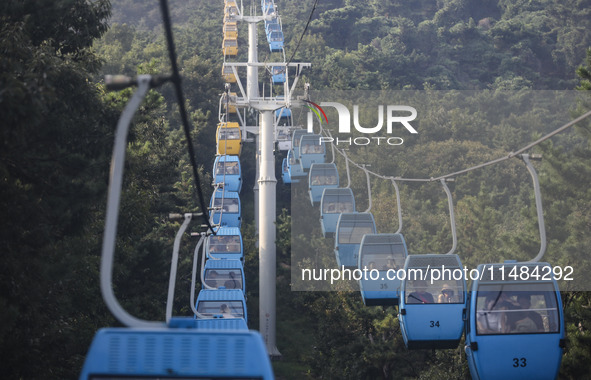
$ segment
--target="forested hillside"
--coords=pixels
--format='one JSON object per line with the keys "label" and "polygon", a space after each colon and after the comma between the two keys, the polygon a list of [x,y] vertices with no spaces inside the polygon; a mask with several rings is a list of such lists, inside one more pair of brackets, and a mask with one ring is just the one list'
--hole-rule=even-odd
{"label": "forested hillside", "polygon": [[[103,74],[170,73],[158,0],[5,0],[0,6],[0,116],[3,147],[0,151],[3,268],[0,272],[0,349],[5,379],[76,379],[96,329],[117,324],[102,302],[98,276],[109,162],[116,120],[133,90],[110,93],[104,89]],[[286,39],[286,56],[312,65],[301,80],[311,83],[315,96],[338,91],[410,91],[433,104],[420,119],[419,136],[398,149],[386,147],[351,148],[348,154],[356,162],[372,164],[371,170],[385,175],[424,178],[446,174],[505,155],[591,109],[591,0],[384,0],[320,0],[299,49],[295,50],[315,0],[277,1]],[[304,186],[288,187],[278,181],[278,347],[284,360],[275,364],[277,378],[401,379],[469,379],[464,350],[405,350],[394,308],[365,308],[357,292],[293,292],[291,246],[304,237],[323,265],[334,265],[332,240],[321,238],[316,217],[292,236],[292,206],[306,196]],[[152,90],[135,119],[128,151],[116,257],[115,287],[118,298],[131,313],[145,319],[163,320],[172,242],[178,225],[167,221],[167,213],[199,210],[172,86]],[[531,181],[520,160],[515,159],[459,178],[451,186],[455,204],[459,255],[472,267],[481,262],[533,258],[540,248]],[[587,120],[531,150],[544,156],[535,164],[540,176],[548,237],[546,260],[555,265],[573,265],[583,274],[588,273],[591,220],[591,152],[589,144],[591,125]],[[183,85],[194,129],[193,138],[205,195],[209,200],[219,97],[224,87],[221,76],[222,0],[169,0]],[[401,184],[404,232],[411,253],[447,252],[451,244],[447,202],[439,184]],[[562,293],[568,334],[560,379],[582,379],[591,373],[591,292],[566,290]],[[250,328],[258,329],[258,258],[253,225],[254,146],[247,144],[241,158],[244,172],[243,203]],[[396,231],[396,203],[390,182],[372,179],[373,209],[380,233]],[[184,238],[175,301],[175,315],[191,315],[188,303],[194,241]],[[352,171],[352,185],[361,211],[367,206],[364,174]],[[247,46],[246,25],[239,25],[239,45]],[[560,90],[559,94],[533,101],[541,91]],[[267,49],[259,49],[259,62],[272,59]],[[569,109],[557,109],[566,96],[571,100]],[[344,162],[337,160],[341,176],[345,177]],[[246,60],[246,49],[241,48],[238,59]],[[566,90],[577,90],[577,99]]]}

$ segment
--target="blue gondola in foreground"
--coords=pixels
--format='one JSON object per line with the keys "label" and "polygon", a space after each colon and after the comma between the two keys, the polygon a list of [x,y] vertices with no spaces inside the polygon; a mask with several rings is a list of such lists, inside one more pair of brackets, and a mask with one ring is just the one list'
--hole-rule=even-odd
{"label": "blue gondola in foreground", "polygon": [[252,331],[231,329],[221,330],[200,328],[106,328],[98,331],[92,343],[79,379],[84,380],[113,379],[195,379],[240,378],[273,379],[271,364],[263,341],[259,333]]}
{"label": "blue gondola in foreground", "polygon": [[466,327],[466,345],[465,349],[472,378],[477,380],[498,379],[557,379],[563,353],[565,335],[564,320],[561,297],[557,284],[553,277],[552,267],[547,263],[517,263],[513,261],[500,264],[482,264],[477,267],[483,278],[473,281],[470,294],[468,320]]}

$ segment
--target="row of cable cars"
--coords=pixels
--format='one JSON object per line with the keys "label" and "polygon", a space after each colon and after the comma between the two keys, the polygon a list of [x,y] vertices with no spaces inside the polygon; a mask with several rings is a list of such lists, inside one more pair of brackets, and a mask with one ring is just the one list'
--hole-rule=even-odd
{"label": "row of cable cars", "polygon": [[196,308],[198,318],[231,319],[237,318],[243,321],[245,329],[247,320],[243,263],[244,259],[243,242],[240,229],[241,225],[241,207],[239,194],[242,188],[242,172],[239,157],[240,145],[232,146],[236,142],[240,142],[240,130],[236,123],[219,124],[217,135],[217,154],[213,167],[213,181],[214,191],[210,200],[209,215],[211,223],[216,226],[216,233],[207,237],[204,254],[207,258],[203,267],[202,288],[198,296]]}
{"label": "row of cable cars", "polygon": [[[141,320],[127,313],[115,298],[112,282],[113,264],[119,204],[124,163],[127,132],[137,106],[125,108],[117,128],[107,206],[106,220],[101,269],[101,288],[105,302],[113,314],[125,327],[99,329],[94,338],[80,375],[80,380],[123,379],[274,379],[269,357],[260,333],[248,330],[243,263],[244,251],[239,226],[228,226],[227,216],[232,213],[223,209],[238,198],[228,195],[232,193],[237,195],[241,188],[241,176],[240,163],[236,155],[219,155],[214,162],[214,184],[217,189],[211,203],[211,219],[219,218],[214,235],[206,236],[200,234],[201,238],[195,249],[194,279],[196,275],[197,252],[204,247],[203,259],[204,263],[201,267],[202,288],[195,303],[193,298],[194,280],[192,286],[191,307],[194,311],[194,316],[172,317],[176,269],[172,266],[167,305],[166,320],[161,322]],[[201,215],[184,214],[184,220],[175,239],[172,263],[178,262],[180,242],[191,219]],[[149,87],[145,85],[134,94],[134,101],[144,96]],[[222,142],[218,141],[218,152],[222,144],[224,152],[230,144],[224,137]],[[221,191],[221,202],[215,201]]]}
{"label": "row of cable cars", "polygon": [[[210,200],[209,211],[210,222],[215,226],[215,235],[208,236],[204,244],[204,257],[201,276],[202,283],[195,305],[195,320],[202,324],[209,324],[215,328],[225,329],[227,335],[249,332],[247,326],[246,283],[244,273],[244,249],[241,231],[241,211],[240,194],[242,187],[242,171],[239,157],[242,150],[242,131],[238,123],[229,121],[227,117],[228,113],[236,113],[236,93],[226,92],[221,99],[223,110],[226,115],[225,122],[221,116],[216,133],[216,157],[213,167],[213,182],[214,190]],[[255,334],[258,339],[250,345],[242,344],[231,348],[243,353],[241,357],[236,356],[232,359],[223,352],[211,359],[219,364],[219,368],[239,366],[252,367],[249,374],[224,373],[218,378],[251,378],[272,379],[273,375],[268,356],[262,340],[259,334]],[[225,56],[237,56],[237,22],[238,9],[235,1],[226,0],[225,4],[223,52]],[[226,83],[235,83],[237,79],[232,67],[224,65],[221,71]],[[219,341],[211,341],[211,345],[226,345],[225,336]]]}
{"label": "row of cable cars", "polygon": [[[223,33],[222,50],[224,57],[224,62],[227,57],[235,57],[238,53],[238,28],[237,24],[238,14],[238,7],[235,0],[225,0],[224,5]],[[222,76],[226,83],[237,83],[237,78],[232,67],[230,66],[222,65]]]}
{"label": "row of cable cars", "polygon": [[224,56],[236,56],[238,53],[238,30],[237,26],[238,8],[235,0],[225,0],[224,9],[223,32],[222,52]]}
{"label": "row of cable cars", "polygon": [[309,133],[303,129],[295,129],[292,134],[291,148],[288,152],[287,156],[282,163],[282,181],[287,184],[299,182],[299,178],[308,176],[308,171],[314,163],[326,163],[326,148],[325,143],[320,140],[320,135]]}
{"label": "row of cable cars", "polygon": [[245,329],[247,320],[243,263],[244,259],[243,241],[240,229],[241,225],[241,206],[239,194],[242,188],[242,172],[239,156],[241,149],[241,133],[238,123],[226,122],[218,125],[216,136],[217,155],[213,167],[213,183],[214,191],[210,200],[209,213],[210,223],[216,227],[215,234],[206,238],[204,254],[207,259],[203,264],[202,289],[199,293],[196,306],[197,318],[230,319],[238,319],[242,321]]}
{"label": "row of cable cars", "polygon": [[[210,222],[216,226],[215,234],[207,237],[204,246],[204,264],[202,268],[202,286],[197,298],[195,308],[196,312],[195,319],[203,323],[208,323],[228,330],[231,334],[247,330],[246,284],[244,270],[244,247],[241,232],[241,207],[239,194],[242,188],[242,172],[239,158],[240,150],[240,130],[236,124],[223,123],[218,126],[217,141],[217,154],[213,167],[213,181],[214,191],[210,201]],[[267,352],[261,339],[260,343],[264,351],[264,357],[257,357],[259,348],[255,346],[254,354],[246,353],[252,346],[234,347],[245,354],[243,365],[248,366],[253,365],[261,367],[257,378],[273,378]],[[215,359],[231,366],[236,363],[228,363],[223,354]],[[225,378],[238,378],[234,376]]]}
{"label": "row of cable cars", "polygon": [[[402,234],[378,234],[372,213],[356,213],[354,196],[350,188],[340,188],[336,165],[325,163],[325,156],[313,156],[317,151],[303,151],[303,146],[310,142],[319,146],[318,153],[325,152],[318,135],[309,134],[300,129],[293,132],[292,148],[283,162],[283,179],[285,183],[297,182],[299,177],[308,177],[309,198],[313,206],[319,205],[322,232],[325,237],[335,235],[334,252],[338,267],[365,270],[367,274],[359,282],[363,303],[368,306],[397,306],[402,336],[406,346],[411,349],[429,348],[434,349],[456,348],[465,334],[465,349],[471,374],[474,379],[522,379],[526,378],[553,379],[557,377],[564,345],[564,320],[560,295],[556,281],[551,277],[508,277],[507,273],[551,273],[549,263],[518,263],[512,260],[501,264],[483,264],[478,266],[470,292],[467,291],[466,274],[458,254],[421,254],[409,255]],[[409,276],[401,280],[397,274]],[[444,274],[439,279],[434,273]],[[422,275],[410,278],[412,273]]]}

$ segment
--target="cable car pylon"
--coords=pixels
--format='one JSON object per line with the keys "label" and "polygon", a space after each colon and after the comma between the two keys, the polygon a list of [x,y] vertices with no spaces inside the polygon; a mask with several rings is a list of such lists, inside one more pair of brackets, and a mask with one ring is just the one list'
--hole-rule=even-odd
{"label": "cable car pylon", "polygon": [[[251,14],[250,16],[245,15],[242,6],[235,17],[236,21],[244,21],[248,23],[248,63],[225,62],[224,65],[232,67],[233,72],[237,74],[237,67],[246,67],[246,90],[245,92],[237,75],[237,84],[240,90],[236,103],[243,107],[249,107],[259,111],[259,124],[258,129],[244,127],[245,131],[256,135],[257,146],[256,157],[256,170],[257,176],[253,190],[255,198],[255,222],[258,234],[259,264],[259,317],[260,321],[259,330],[264,340],[268,354],[273,358],[279,358],[281,355],[276,346],[276,186],[274,146],[275,138],[274,127],[274,111],[283,107],[301,107],[303,102],[291,99],[291,92],[297,83],[301,68],[310,66],[310,63],[269,63],[263,64],[258,62],[258,45],[257,26],[259,22],[276,18],[276,8],[273,1],[265,10],[268,1],[262,4],[262,15]],[[284,91],[283,97],[261,97],[259,90],[259,67],[278,66],[285,67],[286,80],[283,85]],[[288,67],[295,67],[297,74],[290,89]]]}

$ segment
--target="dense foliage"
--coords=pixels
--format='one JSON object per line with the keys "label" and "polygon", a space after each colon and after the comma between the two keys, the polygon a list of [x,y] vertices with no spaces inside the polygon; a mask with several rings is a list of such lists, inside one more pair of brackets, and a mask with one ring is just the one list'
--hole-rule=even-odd
{"label": "dense foliage", "polygon": [[[97,283],[109,161],[115,121],[132,92],[106,93],[102,84],[102,74],[166,73],[170,71],[157,0],[8,0],[0,5],[0,105],[2,144],[0,154],[3,268],[0,272],[0,347],[5,379],[76,378],[93,335],[99,327],[117,325],[104,306]],[[591,2],[587,0],[452,0],[388,1],[321,0],[293,61],[312,62],[312,68],[303,74],[314,90],[489,90],[492,101],[507,102],[499,90],[591,89]],[[469,377],[461,348],[447,351],[405,351],[394,309],[365,308],[356,292],[294,292],[290,291],[291,241],[290,190],[278,183],[278,342],[285,361],[276,365],[279,378],[385,378],[463,379]],[[177,225],[165,220],[168,212],[197,211],[195,191],[172,88],[167,86],[149,94],[135,120],[129,144],[116,259],[115,287],[119,299],[133,315],[162,321],[172,243]],[[409,145],[403,154],[384,150],[351,149],[352,159],[374,163],[374,171],[410,177],[442,174],[494,158],[534,140],[539,113],[552,120],[552,109],[534,108],[526,115],[495,115],[494,105],[475,116],[472,100],[453,93],[424,118],[419,141]],[[460,254],[471,266],[480,261],[495,262],[521,252],[527,259],[539,246],[530,179],[517,161],[461,178],[452,188],[456,205]],[[170,1],[175,36],[205,194],[209,197],[219,96],[224,86],[221,78],[222,0]],[[586,258],[591,220],[589,122],[536,148],[545,158],[536,165],[541,177],[549,244],[547,259],[556,265],[588,265]],[[402,190],[405,232],[411,252],[447,251],[450,240],[445,197],[437,185],[405,185]],[[568,340],[560,377],[572,379],[588,376],[591,370],[591,297],[589,292],[564,292]],[[257,252],[252,223],[252,187],[254,183],[254,147],[249,144],[242,156],[246,182],[243,188],[250,328],[258,328]],[[293,53],[314,1],[277,1],[286,38],[286,56]],[[381,232],[396,229],[391,184],[374,180],[374,212]],[[174,313],[187,315],[193,241],[184,239]],[[321,258],[331,264],[333,243],[318,236],[316,220],[310,222],[309,239]],[[364,194],[364,176],[355,173],[352,186],[356,194]],[[571,111],[577,115],[589,109],[589,95]],[[259,48],[260,61],[277,59],[265,49]],[[245,26],[239,25],[239,44],[246,47]],[[294,186],[293,197],[305,196],[305,190]],[[514,103],[528,101],[517,91]],[[241,49],[239,59],[246,59],[246,49]],[[567,121],[557,117],[555,127]]]}

